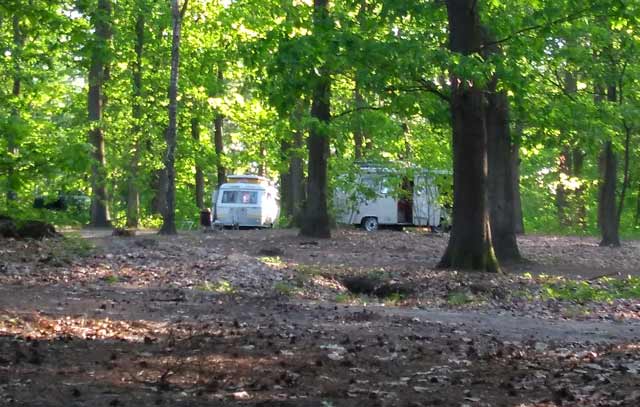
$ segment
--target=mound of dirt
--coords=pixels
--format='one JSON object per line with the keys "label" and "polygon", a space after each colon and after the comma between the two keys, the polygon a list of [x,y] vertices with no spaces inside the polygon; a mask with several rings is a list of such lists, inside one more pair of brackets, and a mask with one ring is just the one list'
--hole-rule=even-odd
{"label": "mound of dirt", "polygon": [[44,238],[57,237],[61,235],[56,231],[54,226],[46,222],[34,220],[16,221],[5,215],[0,215],[0,237],[22,239],[35,239],[40,240]]}

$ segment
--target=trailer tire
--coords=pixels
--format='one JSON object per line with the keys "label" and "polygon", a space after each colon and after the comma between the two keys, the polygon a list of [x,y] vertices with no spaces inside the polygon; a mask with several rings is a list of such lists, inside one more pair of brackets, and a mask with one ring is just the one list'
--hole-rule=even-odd
{"label": "trailer tire", "polygon": [[362,227],[365,231],[372,232],[377,230],[379,226],[377,218],[373,217],[365,217],[362,221],[361,226],[362,224]]}

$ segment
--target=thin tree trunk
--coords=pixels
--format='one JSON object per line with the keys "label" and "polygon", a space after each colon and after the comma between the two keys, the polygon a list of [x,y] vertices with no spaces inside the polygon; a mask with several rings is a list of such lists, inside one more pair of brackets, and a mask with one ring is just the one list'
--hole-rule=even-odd
{"label": "thin tree trunk", "polygon": [[280,157],[282,164],[287,163],[287,169],[280,172],[280,214],[286,218],[291,218],[293,211],[292,197],[290,177],[290,169],[288,168],[288,164],[291,153],[291,143],[286,139],[282,139],[280,145]]}
{"label": "thin tree trunk", "polygon": [[488,174],[488,196],[490,208],[490,220],[493,243],[497,259],[501,262],[521,260],[515,233],[514,194],[511,155],[511,139],[509,125],[509,109],[507,96],[505,92],[495,90],[496,81],[494,79],[487,97],[488,101],[486,115],[487,139]]}
{"label": "thin tree trunk", "polygon": [[[572,206],[575,208],[575,218],[571,219],[571,224],[576,224],[582,227],[586,227],[586,206],[584,198],[584,187],[581,185],[573,191],[574,201]],[[585,154],[579,147],[574,147],[572,150],[572,157],[571,162],[572,166],[571,171],[572,178],[582,179]]]}
{"label": "thin tree trunk", "polygon": [[[302,236],[322,238],[327,238],[331,237],[328,207],[328,185],[327,181],[329,146],[329,137],[328,128],[330,120],[331,79],[328,66],[319,67],[319,75],[315,79],[312,101],[311,117],[318,120],[311,127],[307,144],[309,152],[307,196],[300,232]],[[330,23],[328,12],[328,0],[314,0],[314,35],[321,35]]]}
{"label": "thin tree trunk", "polygon": [[516,127],[518,134],[511,147],[512,184],[513,188],[514,204],[514,220],[515,218],[514,230],[516,234],[524,234],[525,232],[523,213],[520,189],[520,170],[521,160],[519,152],[520,148],[520,136],[522,133],[521,124],[517,123]]}
{"label": "thin tree trunk", "polygon": [[570,151],[568,146],[564,146],[558,158],[559,181],[556,190],[556,195],[555,199],[558,221],[561,226],[568,226],[570,223],[568,219],[567,211],[568,205],[567,192],[565,188],[565,181],[571,176],[570,165]]}
{"label": "thin tree trunk", "polygon": [[196,205],[200,210],[204,209],[204,183],[205,185],[204,174],[201,166],[199,163],[200,158],[199,154],[200,150],[199,146],[200,140],[200,126],[198,118],[195,117],[191,119],[191,133],[195,146],[196,144],[195,171],[195,201]]}
{"label": "thin tree trunk", "polygon": [[93,146],[92,161],[92,174],[91,178],[92,190],[91,215],[91,225],[97,227],[107,227],[111,225],[108,207],[108,196],[106,184],[106,175],[105,145],[103,129],[102,118],[105,99],[103,92],[103,85],[108,73],[109,56],[108,45],[112,35],[110,23],[111,13],[111,5],[110,0],[98,0],[98,6],[96,12],[92,15],[92,19],[95,31],[95,43],[91,52],[91,65],[89,73],[88,118],[90,126],[89,135],[89,142]]}
{"label": "thin tree trunk", "polygon": [[181,11],[177,0],[172,0],[171,3],[173,27],[172,34],[171,63],[171,68],[169,90],[169,104],[168,108],[169,124],[165,135],[167,146],[165,156],[165,167],[167,178],[167,208],[163,216],[163,224],[160,230],[160,234],[177,234],[175,222],[175,153],[177,141],[177,102],[179,71],[180,46],[182,17],[187,5],[187,0],[186,0]]}
{"label": "thin tree trunk", "polygon": [[[453,137],[454,202],[453,207],[453,223],[448,245],[438,266],[496,272],[500,269],[493,249],[489,219],[487,196],[487,137],[484,106],[484,89],[474,83],[468,83],[466,78],[451,77],[451,106]],[[482,35],[476,0],[448,0],[447,5],[449,28],[449,47],[452,52],[468,55],[478,52],[481,47]]]}
{"label": "thin tree trunk", "polygon": [[297,226],[301,225],[302,213],[303,206],[306,198],[305,193],[306,189],[304,173],[304,132],[302,126],[302,122],[304,111],[309,107],[305,103],[299,102],[294,112],[292,120],[294,129],[292,150],[289,160],[289,178],[291,193],[291,209],[292,223]]}
{"label": "thin tree trunk", "polygon": [[629,184],[630,147],[631,129],[624,121],[623,126],[625,130],[624,155],[623,170],[623,181],[620,194],[617,212],[617,228],[619,229],[622,214],[624,207],[624,203],[626,196],[626,192],[628,188]]}
{"label": "thin tree trunk", "polygon": [[264,141],[260,141],[259,146],[259,154],[260,160],[258,164],[258,175],[261,176],[267,176],[267,155],[266,146]]}
{"label": "thin tree trunk", "polygon": [[[12,93],[14,105],[11,110],[12,123],[20,123],[20,111],[17,105],[21,92],[21,58],[25,40],[25,36],[20,27],[20,18],[18,14],[14,14],[12,21],[13,35],[13,43],[12,58],[14,62],[13,69],[13,80]],[[7,151],[11,161],[8,168],[7,175],[7,188],[6,197],[9,202],[17,199],[18,179],[14,166],[15,160],[19,150],[18,143],[17,126],[16,126],[7,133]]]}
{"label": "thin tree trunk", "polygon": [[129,172],[127,206],[127,216],[126,223],[127,227],[135,228],[139,226],[140,200],[140,195],[138,186],[139,168],[141,154],[142,138],[142,58],[144,47],[144,37],[145,19],[143,11],[139,9],[135,27],[136,37],[135,50],[136,58],[132,69],[133,97],[132,116],[133,120],[132,133],[134,140],[133,152]]}
{"label": "thin tree trunk", "polygon": [[640,180],[638,183],[638,187],[636,193],[636,210],[634,222],[634,226],[638,226],[640,222]]}
{"label": "thin tree trunk", "polygon": [[[223,137],[223,115],[220,113],[218,113],[215,118],[214,123],[214,142],[216,157],[217,179],[217,186],[219,187],[225,182],[226,178],[226,170],[223,163],[224,150]],[[219,66],[217,75],[219,81],[221,85],[224,78],[223,71]]]}
{"label": "thin tree trunk", "polygon": [[354,97],[356,112],[354,116],[355,124],[353,132],[354,140],[354,157],[356,161],[363,159],[363,144],[366,139],[364,128],[364,124],[363,115],[361,109],[365,106],[365,102],[363,97],[360,92],[359,85],[358,81],[356,80],[354,92]]}

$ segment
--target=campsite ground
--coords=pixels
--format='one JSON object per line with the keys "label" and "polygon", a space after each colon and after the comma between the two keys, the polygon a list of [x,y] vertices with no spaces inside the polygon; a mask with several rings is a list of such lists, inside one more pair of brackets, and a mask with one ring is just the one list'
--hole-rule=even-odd
{"label": "campsite ground", "polygon": [[526,263],[505,266],[503,275],[435,270],[448,236],[419,230],[364,232],[343,228],[330,241],[301,238],[292,230],[185,232],[176,237],[159,236],[151,231],[132,238],[114,237],[102,231],[83,230],[61,239],[38,241],[0,240],[0,405],[58,406],[227,405],[281,406],[637,406],[640,402],[640,284],[640,242],[626,242],[618,249],[598,247],[595,238],[524,236],[518,240]]}

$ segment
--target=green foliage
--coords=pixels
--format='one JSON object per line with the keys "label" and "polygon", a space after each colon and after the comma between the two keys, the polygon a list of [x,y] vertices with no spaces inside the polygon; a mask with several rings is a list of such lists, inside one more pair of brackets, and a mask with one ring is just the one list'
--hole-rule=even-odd
{"label": "green foliage", "polygon": [[542,288],[544,296],[548,298],[571,301],[582,303],[595,301],[604,302],[609,302],[616,299],[636,299],[640,298],[640,278],[629,276],[625,279],[602,278],[595,281],[579,281],[567,280],[554,283],[545,283]]}
{"label": "green foliage", "polygon": [[202,291],[218,293],[219,294],[233,294],[236,290],[231,283],[225,280],[220,280],[216,282],[212,282],[206,281],[200,285],[196,286],[195,289]]}

